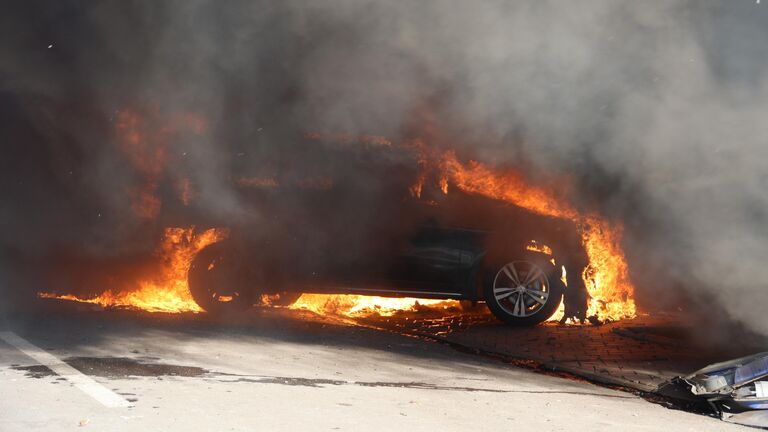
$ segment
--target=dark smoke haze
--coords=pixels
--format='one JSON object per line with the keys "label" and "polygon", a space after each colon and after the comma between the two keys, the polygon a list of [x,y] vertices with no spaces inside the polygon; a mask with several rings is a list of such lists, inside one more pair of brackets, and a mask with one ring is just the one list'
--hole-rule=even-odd
{"label": "dark smoke haze", "polygon": [[[198,193],[192,210],[214,218],[248,219],[232,187],[230,172],[235,165],[266,169],[297,151],[294,138],[305,132],[372,134],[398,139],[426,104],[434,112],[444,145],[491,164],[518,168],[537,178],[566,175],[574,178],[572,201],[625,224],[625,247],[640,304],[650,308],[673,305],[682,291],[688,300],[768,334],[768,265],[768,120],[768,7],[752,0],[696,1],[569,1],[403,2],[367,1],[62,1],[6,3],[0,21],[0,227],[0,281],[6,290],[23,286],[20,275],[34,272],[27,263],[57,252],[80,249],[109,256],[151,248],[124,192],[141,176],[119,151],[114,134],[115,122],[126,108],[151,113],[191,112],[204,114],[210,127],[206,134],[180,133],[174,136],[167,176],[189,176]],[[176,193],[160,188],[163,196]]]}

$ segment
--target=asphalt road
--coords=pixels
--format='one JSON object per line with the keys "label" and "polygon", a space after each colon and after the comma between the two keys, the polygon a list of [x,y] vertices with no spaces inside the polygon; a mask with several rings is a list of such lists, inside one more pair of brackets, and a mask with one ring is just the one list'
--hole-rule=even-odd
{"label": "asphalt road", "polygon": [[545,375],[478,356],[461,353],[445,345],[381,331],[304,319],[300,313],[284,311],[255,311],[228,322],[215,322],[204,316],[167,316],[120,312],[67,311],[6,319],[0,326],[0,430],[4,432],[86,430],[137,431],[362,430],[446,431],[457,430],[626,431],[674,430],[679,431],[724,431],[747,430],[709,417],[666,408],[631,394],[578,381]]}

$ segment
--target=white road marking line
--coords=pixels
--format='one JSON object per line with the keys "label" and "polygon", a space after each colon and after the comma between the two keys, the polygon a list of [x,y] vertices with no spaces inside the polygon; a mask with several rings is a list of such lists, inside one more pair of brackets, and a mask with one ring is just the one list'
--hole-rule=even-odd
{"label": "white road marking line", "polygon": [[8,331],[4,331],[0,333],[0,339],[1,339],[19,350],[42,365],[47,367],[55,373],[69,381],[79,389],[105,406],[110,408],[127,407],[132,405],[124,398],[103,386],[53,355],[39,348],[12,332]]}

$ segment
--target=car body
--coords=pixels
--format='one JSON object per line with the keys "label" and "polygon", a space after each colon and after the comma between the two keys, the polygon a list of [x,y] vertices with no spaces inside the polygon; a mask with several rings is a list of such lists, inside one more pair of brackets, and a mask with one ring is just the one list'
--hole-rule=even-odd
{"label": "car body", "polygon": [[[462,191],[445,182],[423,182],[418,193],[413,193],[414,172],[402,171],[403,162],[387,163],[393,158],[353,158],[345,159],[338,176],[316,187],[273,181],[260,183],[270,187],[247,188],[244,192],[259,220],[232,228],[230,239],[202,250],[190,266],[189,283],[194,297],[203,308],[210,311],[221,311],[251,305],[257,294],[280,294],[289,299],[303,292],[451,299],[486,302],[497,317],[511,324],[535,324],[547,319],[555,312],[566,289],[561,277],[564,268],[573,276],[570,290],[585,303],[584,288],[580,276],[588,263],[577,228],[568,221],[542,216],[513,205]],[[549,253],[531,250],[531,240],[546,245]],[[331,159],[337,165],[343,154],[333,154]]]}

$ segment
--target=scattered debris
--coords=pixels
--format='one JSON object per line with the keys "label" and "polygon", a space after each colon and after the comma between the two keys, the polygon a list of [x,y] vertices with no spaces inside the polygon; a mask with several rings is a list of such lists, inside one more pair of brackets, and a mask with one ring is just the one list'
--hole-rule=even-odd
{"label": "scattered debris", "polygon": [[685,377],[676,377],[659,386],[657,393],[693,404],[708,405],[714,413],[725,420],[742,423],[739,418],[749,418],[749,424],[755,426],[768,427],[768,415],[746,413],[758,410],[768,410],[768,352],[760,353],[724,362],[712,364]]}

